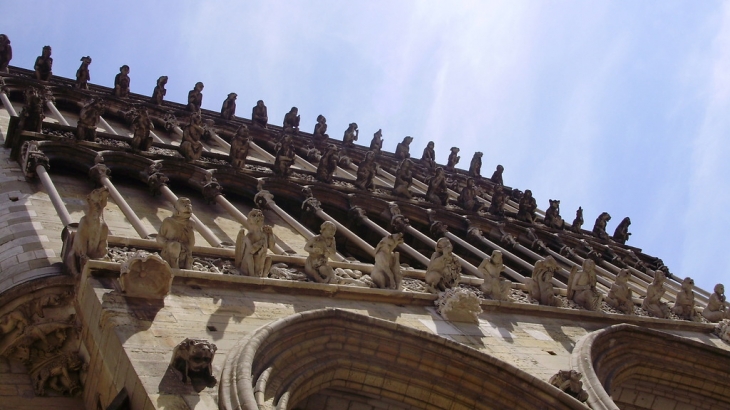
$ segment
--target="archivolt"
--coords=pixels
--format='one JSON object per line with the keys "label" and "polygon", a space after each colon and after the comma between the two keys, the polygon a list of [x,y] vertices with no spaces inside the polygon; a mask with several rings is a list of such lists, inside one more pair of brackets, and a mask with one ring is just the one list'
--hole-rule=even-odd
{"label": "archivolt", "polygon": [[690,403],[698,408],[730,408],[730,388],[727,383],[730,373],[730,355],[727,351],[699,342],[658,331],[621,323],[589,334],[578,342],[572,354],[571,366],[584,374],[585,389],[590,393],[588,401],[593,409],[637,408],[631,400],[624,397],[634,397],[633,393],[617,397],[623,389],[648,392],[655,400]]}
{"label": "archivolt", "polygon": [[585,409],[582,404],[557,389],[498,359],[437,336],[382,320],[336,309],[323,309],[296,314],[263,327],[239,342],[231,351],[226,360],[221,381],[219,404],[223,409],[289,409],[309,396],[328,389],[385,401],[403,408],[528,409]]}

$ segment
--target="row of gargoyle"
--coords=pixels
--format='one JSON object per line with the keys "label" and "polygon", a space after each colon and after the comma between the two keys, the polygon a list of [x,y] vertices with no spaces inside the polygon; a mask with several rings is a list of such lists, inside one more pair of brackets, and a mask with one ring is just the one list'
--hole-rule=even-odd
{"label": "row of gargoyle", "polygon": [[[105,187],[94,189],[87,197],[88,208],[72,239],[71,252],[65,262],[74,273],[80,272],[86,260],[106,256],[108,228],[103,218],[103,209],[106,205],[108,193]],[[271,226],[265,225],[262,211],[254,208],[248,215],[248,231],[242,227],[236,239],[234,265],[242,275],[268,278],[272,261],[267,251],[274,247],[275,240]],[[192,252],[195,242],[191,200],[180,196],[175,205],[175,213],[163,221],[156,240],[162,245],[161,257],[174,269],[191,269],[193,262]],[[344,270],[330,266],[329,260],[336,254],[336,224],[326,220],[320,227],[320,233],[307,240],[304,249],[308,254],[303,271],[311,281],[322,283],[340,283],[347,274]],[[700,313],[695,307],[693,279],[685,278],[672,308],[660,300],[665,292],[664,286],[665,274],[661,270],[646,272],[655,279],[648,287],[642,306],[651,316],[668,319],[670,311],[682,319],[698,321]],[[375,261],[371,274],[357,278],[362,285],[397,290],[402,289],[402,276],[397,246],[403,243],[403,233],[393,233],[383,238],[375,248]],[[442,237],[437,242],[425,273],[426,289],[434,294],[458,286],[461,274],[461,264],[453,253],[453,247],[449,239]],[[598,291],[595,261],[587,257],[580,268],[572,267],[568,281],[567,297],[580,306],[589,310],[600,310],[604,295]],[[500,275],[505,270],[501,251],[494,250],[491,256],[484,259],[478,268],[484,279],[481,289],[486,297],[509,302],[512,283]],[[552,255],[536,262],[527,286],[530,295],[542,305],[557,306],[556,293],[551,281],[554,274],[560,269]],[[608,305],[626,314],[634,314],[633,294],[628,284],[630,270],[621,269],[605,300]],[[725,307],[724,286],[718,283],[701,315],[714,322],[730,317]]]}
{"label": "row of gargoyle", "polygon": [[[187,110],[191,112],[189,122],[183,128],[182,142],[177,150],[189,161],[197,161],[203,154],[202,138],[205,134],[201,113],[203,82],[198,82],[188,94]],[[434,144],[431,140],[424,150],[420,162],[431,174],[427,181],[426,199],[436,204],[447,205],[449,197],[447,179],[444,170],[452,171],[460,159],[458,147],[452,147],[445,169],[436,165]],[[276,175],[287,176],[295,157],[292,138],[298,134],[300,119],[297,107],[293,107],[284,117],[283,130],[275,147],[276,155],[273,171]],[[316,174],[318,180],[331,184],[337,165],[342,162],[337,145],[326,143],[328,139],[326,118],[319,114],[312,136],[315,146],[325,153],[320,156]],[[414,138],[407,136],[396,146],[395,157],[399,161],[392,195],[410,199],[414,163],[410,156],[409,147]],[[76,136],[78,140],[95,140],[96,126],[107,106],[103,98],[92,98],[82,108],[77,125]],[[148,151],[154,142],[150,132],[154,127],[146,108],[134,107],[127,115],[131,118],[133,135],[130,145],[137,150]],[[370,145],[372,154],[368,153],[360,164],[354,185],[361,189],[374,190],[373,179],[377,173],[378,165],[375,161],[383,145],[382,130],[377,130]],[[43,99],[38,91],[32,87],[27,90],[22,129],[40,132],[43,113]],[[242,124],[233,137],[229,156],[231,165],[239,169],[245,166],[250,140],[248,127]],[[625,244],[631,234],[627,231],[631,220],[625,217],[610,237],[605,229],[611,215],[604,212],[597,218],[592,233],[599,238]],[[488,210],[491,215],[504,216],[504,206],[507,199],[503,188],[503,167],[499,165],[490,179],[495,185]],[[485,206],[485,202],[476,198],[482,196],[472,180],[467,181],[458,198],[458,204],[466,210],[477,212]],[[530,190],[526,190],[520,199],[516,219],[535,224],[537,204]],[[45,46],[41,55],[36,60],[34,67],[36,79],[49,82],[52,74],[51,46]],[[563,229],[567,226],[559,214],[559,201],[551,199],[543,223],[550,228]],[[121,98],[129,97],[129,66],[123,65],[114,80],[114,95]],[[252,110],[252,123],[255,127],[266,128],[268,124],[267,106],[260,99]],[[88,90],[90,56],[81,57],[81,65],[77,71],[76,88]],[[7,66],[12,56],[12,50],[6,35],[0,35],[0,71],[8,72]],[[228,120],[234,118],[237,94],[231,92],[222,105],[221,118]],[[161,105],[166,92],[167,75],[158,79],[151,98],[152,104]],[[359,132],[357,123],[350,123],[343,136],[344,146],[350,149],[358,138]],[[473,178],[481,178],[482,152],[475,152],[470,164],[469,175]],[[583,221],[581,208],[579,208],[570,230],[580,232]]]}

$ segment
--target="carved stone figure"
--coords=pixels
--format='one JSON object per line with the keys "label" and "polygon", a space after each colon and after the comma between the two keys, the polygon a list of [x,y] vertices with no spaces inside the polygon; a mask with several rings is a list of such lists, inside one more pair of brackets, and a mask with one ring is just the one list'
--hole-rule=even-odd
{"label": "carved stone figure", "polygon": [[427,168],[432,170],[436,168],[435,156],[434,143],[433,141],[429,141],[425,149],[424,148],[421,160]]}
{"label": "carved stone figure", "polygon": [[318,115],[314,130],[312,137],[315,147],[323,148],[329,138],[328,134],[326,134],[327,129],[326,118],[322,115]]}
{"label": "carved stone figure", "polygon": [[559,209],[560,201],[558,200],[554,200],[550,199],[549,202],[550,203],[549,207],[545,212],[544,224],[549,227],[562,230],[565,224],[564,221],[560,215],[560,207]]}
{"label": "carved stone figure", "polygon": [[0,72],[5,73],[9,72],[8,66],[12,58],[12,48],[10,44],[11,43],[7,35],[3,34],[0,34]]}
{"label": "carved stone figure", "polygon": [[447,170],[452,171],[459,162],[460,160],[460,156],[458,156],[458,154],[460,150],[458,147],[451,147],[446,167]]}
{"label": "carved stone figure", "polygon": [[191,269],[193,261],[192,251],[195,243],[194,229],[194,224],[191,219],[192,215],[192,203],[188,198],[180,197],[175,204],[175,210],[173,215],[164,219],[156,239],[158,243],[162,244],[162,248],[161,257],[174,269]]}
{"label": "carved stone figure", "polygon": [[377,165],[375,161],[375,152],[371,151],[368,151],[363,159],[358,166],[357,174],[357,178],[354,185],[360,189],[373,191],[374,187],[373,180],[377,171]]}
{"label": "carved stone figure", "polygon": [[320,160],[317,168],[316,175],[317,180],[327,183],[332,183],[334,173],[337,169],[339,149],[335,144],[330,144],[327,148],[327,150]]}
{"label": "carved stone figure", "polygon": [[221,113],[221,117],[226,120],[230,120],[234,117],[236,109],[236,102],[237,94],[235,93],[229,93],[227,97],[224,101],[222,105]]}
{"label": "carved stone figure", "polygon": [[40,133],[42,130],[42,124],[45,117],[44,113],[44,98],[40,91],[34,87],[27,87],[25,90],[25,105],[20,114],[20,121],[19,125],[21,130],[26,131],[31,131]]}
{"label": "carved stone figure", "polygon": [[[654,280],[647,288],[646,296],[642,303],[642,307],[652,316],[660,318],[665,318],[669,317],[669,307],[666,302],[660,301],[666,290],[664,288],[665,275],[662,271],[658,270],[653,272]],[[649,270],[647,270],[647,274],[651,275]]]}
{"label": "carved stone figure", "polygon": [[202,379],[208,387],[213,387],[217,383],[214,373],[212,364],[218,346],[203,339],[186,338],[174,348],[170,365],[173,368],[179,371],[182,375],[182,383],[191,383],[193,379]]}
{"label": "carved stone figure", "polygon": [[410,158],[409,148],[410,150],[410,144],[413,140],[413,138],[409,136],[405,136],[402,142],[398,143],[394,154],[396,159],[401,160],[405,159]]}
{"label": "carved stone figure", "polygon": [[582,374],[575,370],[568,370],[564,371],[562,370],[550,378],[549,383],[581,402],[585,402],[588,398],[588,393],[583,388],[583,384],[581,380]]}
{"label": "carved stone figure", "polygon": [[173,276],[171,266],[156,253],[151,253],[141,250],[137,250],[134,254],[130,256],[121,264],[120,271],[119,281],[122,292],[127,296],[132,297],[150,299],[164,299],[170,292],[172,286]]}
{"label": "carved stone figure", "polygon": [[486,257],[479,266],[478,269],[484,276],[484,281],[480,288],[486,297],[496,300],[505,301],[509,301],[512,287],[510,281],[500,275],[504,270],[503,258],[500,250],[494,250],[490,257]]}
{"label": "carved stone figure", "polygon": [[581,228],[584,222],[583,216],[583,212],[582,207],[579,207],[577,211],[576,212],[576,216],[571,226],[571,231],[576,233],[580,233],[582,232]]}
{"label": "carved stone figure", "polygon": [[517,217],[518,220],[532,224],[535,222],[535,212],[537,208],[536,200],[533,198],[531,190],[526,190],[519,202]]}
{"label": "carved stone figure", "polygon": [[0,318],[0,336],[8,334],[16,330],[22,333],[29,324],[29,320],[25,316],[22,310],[14,310]]}
{"label": "carved stone figure", "polygon": [[412,195],[409,190],[412,183],[412,166],[413,164],[411,160],[406,158],[401,161],[396,171],[394,186],[392,193],[395,196],[411,199]]}
{"label": "carved stone figure", "polygon": [[553,278],[554,273],[559,270],[557,263],[552,256],[548,256],[544,259],[536,262],[533,269],[531,278],[527,283],[531,297],[539,302],[539,304],[549,306],[556,306],[557,302],[555,295],[555,291],[551,282]]}
{"label": "carved stone figure", "polygon": [[250,147],[250,140],[248,127],[245,125],[241,125],[236,132],[232,139],[229,154],[229,160],[232,166],[237,169],[244,169],[247,157]]}
{"label": "carved stone figure", "polygon": [[268,121],[268,117],[267,108],[263,101],[264,100],[258,100],[256,104],[252,110],[252,117],[251,117],[253,125],[263,128],[267,128]]}
{"label": "carved stone figure", "polygon": [[121,98],[125,98],[129,96],[130,90],[130,79],[129,75],[130,69],[128,65],[123,65],[120,69],[120,73],[115,76],[114,83],[114,96]]}
{"label": "carved stone figure", "polygon": [[179,148],[180,152],[186,160],[190,162],[197,161],[202,156],[203,150],[203,145],[201,141],[204,131],[205,131],[202,125],[202,119],[199,113],[196,112],[191,115],[189,124],[186,125],[183,129],[182,141]]}
{"label": "carved stone figure", "polygon": [[312,237],[305,243],[304,250],[309,254],[305,262],[305,272],[310,280],[321,283],[333,283],[336,279],[333,268],[328,264],[329,258],[336,254],[336,247],[335,238],[336,228],[335,224],[329,221],[325,221],[320,228],[320,234]]}
{"label": "carved stone figure", "polygon": [[274,248],[275,244],[275,240],[271,226],[264,225],[264,215],[260,209],[252,209],[248,215],[248,222],[250,230],[247,233],[243,227],[239,231],[236,242],[235,255],[235,267],[244,275],[258,277],[267,277],[271,266],[271,257],[267,256],[267,251]]}
{"label": "carved stone figure", "polygon": [[33,382],[35,393],[40,396],[45,396],[47,387],[59,393],[69,396],[75,396],[82,388],[78,379],[78,373],[87,367],[76,352],[59,355],[39,368],[32,372]]}
{"label": "carved stone figure", "polygon": [[395,248],[399,245],[403,243],[403,233],[393,233],[383,238],[378,244],[375,249],[375,261],[373,269],[370,275],[373,281],[378,288],[400,290],[402,285],[402,278],[399,257],[399,252],[395,252]]}
{"label": "carved stone figure", "polygon": [[605,300],[609,306],[620,311],[625,314],[633,314],[634,312],[633,294],[628,285],[628,280],[630,276],[630,271],[627,269],[621,269],[617,275],[608,295]]}
{"label": "carved stone figure", "polygon": [[97,98],[95,98],[90,100],[82,107],[77,124],[76,133],[76,139],[80,141],[94,141],[96,138],[96,132],[97,124],[102,114],[105,112],[106,104],[104,100]]}
{"label": "carved stone figure", "polygon": [[383,142],[382,135],[382,131],[380,128],[374,135],[372,141],[371,139],[370,148],[371,151],[375,151],[376,155],[379,154],[382,148]]}
{"label": "carved stone figure", "polygon": [[81,217],[77,230],[72,239],[71,253],[65,261],[71,272],[78,275],[88,259],[98,259],[107,256],[107,248],[108,244],[107,239],[109,231],[103,215],[103,211],[107,203],[109,193],[107,187],[102,187],[94,190],[86,197],[87,207],[85,215]]}
{"label": "carved stone figure", "polygon": [[298,115],[298,107],[292,107],[290,111],[286,114],[284,118],[283,125],[284,130],[289,129],[289,128],[298,130],[300,122],[300,115]]}
{"label": "carved stone figure", "polygon": [[672,309],[672,312],[682,319],[692,321],[700,321],[700,316],[695,307],[695,296],[693,290],[694,284],[694,280],[688,277],[686,277],[681,284],[681,289],[677,294],[676,301]]}
{"label": "carved stone figure", "polygon": [[280,140],[276,145],[276,150],[275,161],[273,169],[274,174],[280,176],[288,176],[290,172],[290,166],[294,163],[295,157],[295,153],[292,144],[292,127],[284,131]]}
{"label": "carved stone figure", "polygon": [[592,231],[594,236],[600,239],[605,240],[609,240],[609,236],[606,231],[606,227],[609,220],[610,222],[611,216],[606,212],[602,212],[596,220]]}
{"label": "carved stone figure", "polygon": [[443,168],[437,167],[435,170],[435,174],[427,180],[428,186],[426,196],[427,200],[433,203],[441,205],[447,205],[449,197],[447,184],[446,183],[446,177]]}
{"label": "carved stone figure", "polygon": [[482,313],[479,297],[472,291],[464,288],[454,287],[440,294],[438,298],[434,303],[437,307],[437,312],[448,321],[455,322],[464,322],[468,323],[479,324],[478,315]]}
{"label": "carved stone figure", "polygon": [[619,243],[624,244],[628,241],[629,237],[632,234],[627,230],[631,222],[629,217],[625,217],[619,224],[616,228],[612,239]]}
{"label": "carved stone figure", "polygon": [[88,66],[93,61],[89,56],[81,57],[81,64],[79,68],[76,73],[76,81],[75,86],[79,89],[88,90],[88,81],[90,81],[90,74]]}
{"label": "carved stone figure", "polygon": [[162,76],[158,78],[158,79],[151,98],[151,103],[161,106],[167,91],[165,87],[168,81],[168,76]]}
{"label": "carved stone figure", "polygon": [[491,178],[490,179],[492,182],[498,185],[504,185],[503,179],[503,175],[504,167],[501,165],[497,165],[496,169]]}
{"label": "carved stone figure", "polygon": [[466,186],[462,190],[458,198],[459,205],[465,210],[475,212],[480,211],[485,204],[478,200],[478,191],[475,185],[474,179],[470,177],[466,182]]}
{"label": "carved stone figure", "polygon": [[472,177],[481,177],[481,172],[482,160],[483,152],[475,152],[470,164],[469,173]]}
{"label": "carved stone figure", "polygon": [[568,282],[568,286],[567,295],[568,299],[572,300],[577,304],[588,310],[599,310],[603,299],[603,295],[597,291],[597,279],[595,269],[595,262],[591,259],[585,259],[580,270],[575,265],[571,270]]}
{"label": "carved stone figure", "polygon": [[425,275],[426,289],[432,293],[438,293],[457,286],[460,280],[461,265],[457,258],[453,255],[453,246],[448,238],[442,237],[436,243],[435,251],[432,255]]}
{"label": "carved stone figure", "polygon": [[197,82],[192,90],[188,94],[188,103],[187,107],[188,111],[195,112],[200,112],[202,105],[203,96],[202,91],[204,88],[204,84],[201,82]]}
{"label": "carved stone figure", "polygon": [[144,107],[141,107],[136,109],[136,113],[132,120],[131,129],[133,133],[133,137],[130,145],[135,149],[143,151],[148,151],[154,141],[150,131],[155,127],[149,116],[148,110]]}
{"label": "carved stone figure", "polygon": [[702,316],[712,322],[718,322],[724,319],[730,319],[730,312],[725,305],[726,299],[724,292],[724,286],[721,284],[717,284],[714,288],[714,293],[710,296],[706,307],[702,312]]}
{"label": "carved stone figure", "polygon": [[504,207],[507,200],[507,197],[502,186],[495,186],[494,191],[492,195],[491,202],[488,211],[491,214],[497,216],[504,216],[505,214]]}
{"label": "carved stone figure", "polygon": [[52,74],[52,69],[53,59],[51,56],[52,51],[51,47],[46,45],[42,50],[42,55],[37,58],[34,65],[35,75],[37,80],[44,81],[50,81]]}
{"label": "carved stone figure", "polygon": [[345,147],[354,147],[354,141],[358,141],[359,132],[357,123],[350,123],[344,133],[343,140]]}

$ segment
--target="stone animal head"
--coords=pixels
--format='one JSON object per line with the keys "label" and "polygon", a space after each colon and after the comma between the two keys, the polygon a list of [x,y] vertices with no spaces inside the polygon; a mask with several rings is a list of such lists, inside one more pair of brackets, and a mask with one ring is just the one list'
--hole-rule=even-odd
{"label": "stone animal head", "polygon": [[554,200],[550,199],[549,201],[550,205],[550,208],[555,210],[558,211],[559,211],[560,200]]}
{"label": "stone animal head", "polygon": [[490,258],[491,263],[495,265],[498,265],[503,263],[503,256],[501,251],[499,250],[494,250],[491,255]]}
{"label": "stone animal head", "polygon": [[618,283],[627,283],[630,276],[630,270],[628,269],[621,269],[617,275],[616,276],[616,280],[614,280]]}
{"label": "stone animal head", "polygon": [[94,189],[91,193],[87,195],[86,200],[90,211],[96,210],[104,208],[107,204],[108,197],[109,193],[107,187],[103,187]]}
{"label": "stone animal head", "polygon": [[583,218],[583,212],[582,207],[579,207],[577,211],[576,212],[576,218],[581,219]]}
{"label": "stone animal head", "polygon": [[683,290],[687,292],[692,291],[692,290],[694,286],[694,281],[692,278],[688,277],[686,277],[682,282],[681,286]]}
{"label": "stone animal head", "polygon": [[383,238],[378,244],[375,249],[375,253],[381,252],[385,252],[390,253],[399,245],[404,243],[403,237],[403,233],[398,232],[389,235]]}
{"label": "stone animal head", "polygon": [[404,137],[402,144],[403,143],[405,145],[410,145],[410,144],[413,140],[413,138],[409,136]]}
{"label": "stone animal head", "polygon": [[262,227],[264,223],[264,216],[261,210],[259,209],[253,209],[249,212],[248,216],[248,218],[249,224],[253,227]]}

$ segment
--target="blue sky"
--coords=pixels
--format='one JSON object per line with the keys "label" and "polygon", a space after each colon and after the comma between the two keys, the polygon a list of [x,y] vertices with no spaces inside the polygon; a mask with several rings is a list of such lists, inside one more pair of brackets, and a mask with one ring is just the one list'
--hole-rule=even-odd
{"label": "blue sky", "polygon": [[299,106],[303,130],[312,131],[318,113],[327,116],[330,136],[339,139],[350,122],[358,122],[365,145],[380,127],[389,151],[406,135],[415,137],[411,150],[419,154],[429,140],[435,141],[437,161],[445,163],[451,146],[461,147],[461,166],[466,168],[474,151],[484,151],[482,174],[490,175],[497,163],[505,166],[505,184],[532,191],[543,209],[550,199],[560,199],[562,216],[571,222],[578,206],[583,206],[587,229],[602,211],[611,213],[610,234],[624,216],[632,217],[630,244],[664,260],[674,274],[694,277],[698,285],[710,291],[718,281],[730,285],[730,269],[722,263],[730,227],[728,182],[730,163],[730,3],[709,1],[588,1],[347,1],[264,1],[52,2],[28,1],[5,4],[0,19],[0,30],[10,37],[15,54],[11,64],[29,69],[45,44],[53,46],[54,74],[73,78],[81,57],[90,54],[92,83],[111,86],[121,64],[130,65],[131,91],[150,95],[159,75],[169,75],[167,99],[182,103],[197,80],[205,83],[203,108],[218,110],[229,91],[238,93],[238,115],[248,117],[256,99],[265,100],[271,121],[278,124],[291,106]]}

